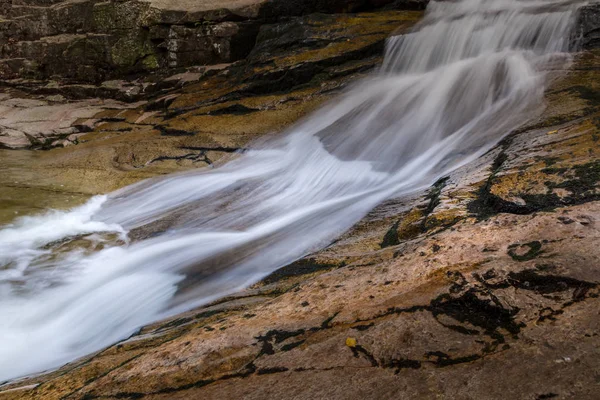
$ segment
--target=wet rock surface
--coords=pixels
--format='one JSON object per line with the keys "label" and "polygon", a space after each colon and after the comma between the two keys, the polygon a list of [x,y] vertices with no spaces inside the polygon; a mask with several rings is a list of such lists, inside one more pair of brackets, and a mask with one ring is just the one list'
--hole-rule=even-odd
{"label": "wet rock surface", "polygon": [[578,33],[581,43],[585,47],[600,47],[600,6],[597,2],[581,7],[578,26]]}
{"label": "wet rock surface", "polygon": [[[593,51],[578,55],[572,68],[547,91],[548,110],[535,122],[512,135],[481,159],[444,179],[414,198],[389,200],[371,212],[364,220],[326,249],[277,272],[250,289],[209,306],[145,328],[131,338],[52,373],[3,386],[0,398],[130,399],[237,398],[439,398],[564,398],[593,399],[597,395],[600,259],[598,252],[600,211],[598,165],[598,105],[593,94],[596,86],[600,53]],[[189,103],[183,94],[168,107],[185,109]],[[245,108],[234,107],[238,117],[251,115]],[[185,129],[173,122],[172,129]]]}

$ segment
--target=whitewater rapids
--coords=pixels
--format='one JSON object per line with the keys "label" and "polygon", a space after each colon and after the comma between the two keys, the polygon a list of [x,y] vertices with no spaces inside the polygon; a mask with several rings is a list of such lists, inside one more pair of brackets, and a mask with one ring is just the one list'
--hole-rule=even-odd
{"label": "whitewater rapids", "polygon": [[[0,229],[0,381],[51,369],[124,339],[143,325],[207,303],[251,285],[273,271],[331,243],[383,200],[420,191],[444,175],[476,159],[541,110],[548,68],[566,65],[579,1],[458,0],[430,3],[423,21],[410,33],[389,39],[384,63],[378,72],[353,86],[335,102],[278,137],[256,146],[233,161],[215,170],[201,170],[145,181],[104,196],[98,196],[74,210],[22,218]],[[132,229],[162,227],[150,238],[132,242],[127,235]]]}

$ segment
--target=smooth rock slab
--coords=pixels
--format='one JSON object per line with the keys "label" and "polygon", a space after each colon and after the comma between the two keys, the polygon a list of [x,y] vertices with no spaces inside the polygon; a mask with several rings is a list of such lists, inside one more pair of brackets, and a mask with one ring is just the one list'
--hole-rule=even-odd
{"label": "smooth rock slab", "polygon": [[[50,146],[54,140],[80,132],[79,127],[73,125],[79,121],[83,122],[80,126],[86,126],[84,121],[88,121],[102,111],[110,109],[121,109],[134,108],[140,104],[127,104],[109,100],[92,99],[84,101],[68,102],[56,102],[23,98],[8,98],[0,101],[0,147],[15,149],[20,148],[28,148],[32,146]],[[64,100],[56,97],[52,100]],[[86,129],[92,129],[88,125]]]}

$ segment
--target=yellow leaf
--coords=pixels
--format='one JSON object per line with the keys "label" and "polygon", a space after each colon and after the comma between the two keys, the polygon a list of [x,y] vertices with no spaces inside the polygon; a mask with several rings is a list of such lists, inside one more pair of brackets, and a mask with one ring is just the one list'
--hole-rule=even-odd
{"label": "yellow leaf", "polygon": [[555,130],[547,132],[547,135],[550,135],[558,133],[558,130]]}
{"label": "yellow leaf", "polygon": [[356,347],[357,343],[357,340],[354,338],[348,337],[346,340],[346,345],[351,348],[352,348]]}

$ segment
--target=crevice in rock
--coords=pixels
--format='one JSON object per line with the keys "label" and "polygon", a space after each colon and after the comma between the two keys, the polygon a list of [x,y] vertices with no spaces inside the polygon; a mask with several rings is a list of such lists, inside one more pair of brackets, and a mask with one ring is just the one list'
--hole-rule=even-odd
{"label": "crevice in rock", "polygon": [[[431,229],[437,226],[441,226],[444,230],[455,224],[458,220],[457,218],[449,223],[437,224],[429,219],[430,216],[441,202],[440,196],[450,177],[443,177],[434,183],[425,196],[425,200],[429,200],[422,210],[418,222],[411,231],[411,238],[427,232]],[[403,220],[401,219],[393,224],[384,236],[380,245],[381,249],[398,245],[404,241],[399,235],[398,230]]]}
{"label": "crevice in rock", "polygon": [[192,132],[184,130],[173,128],[168,127],[163,125],[156,125],[155,128],[160,132],[162,136],[193,136],[198,132]]}
{"label": "crevice in rock", "polygon": [[181,149],[207,152],[209,151],[229,153],[234,153],[243,152],[247,150],[247,148],[239,147],[229,147],[217,146],[213,147],[203,146],[180,146],[179,148]]}
{"label": "crevice in rock", "polygon": [[332,263],[325,263],[319,262],[313,258],[305,258],[283,267],[272,273],[261,281],[262,284],[272,284],[288,278],[311,274],[317,272],[326,271],[345,267],[347,263],[343,262],[338,264]]}

